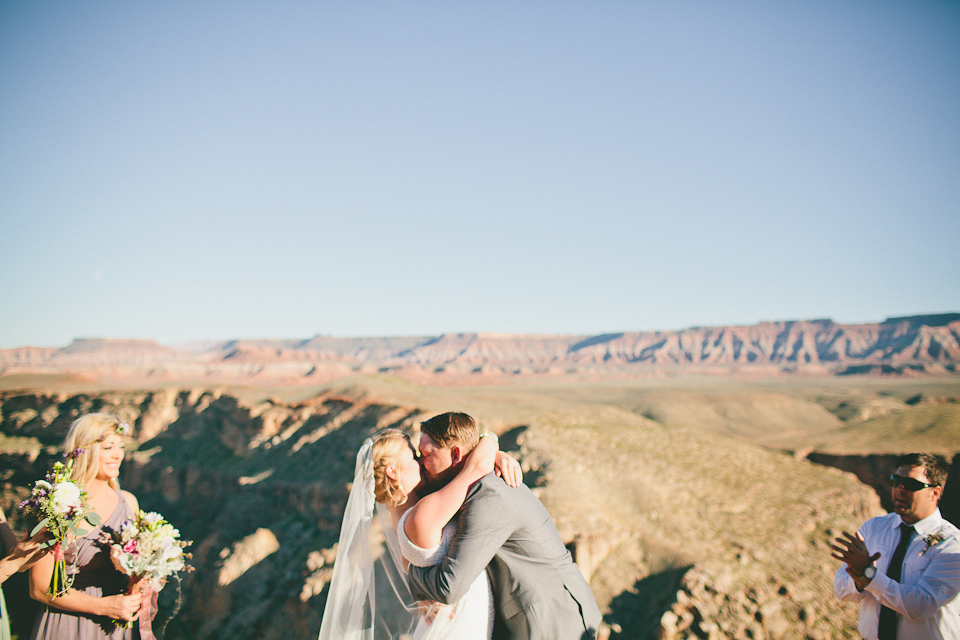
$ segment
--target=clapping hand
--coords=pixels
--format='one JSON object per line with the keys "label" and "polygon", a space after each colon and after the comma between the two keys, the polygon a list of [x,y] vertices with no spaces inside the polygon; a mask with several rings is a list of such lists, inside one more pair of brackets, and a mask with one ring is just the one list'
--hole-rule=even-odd
{"label": "clapping hand", "polygon": [[861,591],[871,582],[863,576],[864,569],[877,561],[882,555],[878,552],[871,555],[865,544],[864,539],[858,530],[854,536],[844,530],[842,534],[843,538],[835,538],[836,545],[831,543],[832,557],[847,563],[846,571],[853,579],[857,587]]}

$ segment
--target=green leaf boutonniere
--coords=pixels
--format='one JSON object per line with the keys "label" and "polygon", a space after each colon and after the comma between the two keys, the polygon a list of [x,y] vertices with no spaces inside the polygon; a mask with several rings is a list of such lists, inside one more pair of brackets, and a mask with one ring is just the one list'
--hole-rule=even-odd
{"label": "green leaf boutonniere", "polygon": [[926,547],[920,552],[919,556],[921,556],[932,547],[945,540],[946,536],[942,528],[937,531],[923,538],[924,542],[926,543]]}

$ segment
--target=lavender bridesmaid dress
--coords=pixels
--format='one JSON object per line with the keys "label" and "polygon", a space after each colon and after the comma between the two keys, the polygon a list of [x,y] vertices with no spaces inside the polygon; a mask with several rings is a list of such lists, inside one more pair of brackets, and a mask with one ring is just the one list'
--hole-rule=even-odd
{"label": "lavender bridesmaid dress", "polygon": [[[78,571],[72,589],[98,597],[124,593],[128,578],[115,569],[107,552],[96,542],[101,530],[97,528],[78,540],[78,544],[69,546],[65,551],[68,568],[76,557]],[[31,638],[37,640],[133,640],[133,629],[118,628],[110,618],[88,614],[63,611],[51,606],[38,615]],[[117,491],[119,504],[103,525],[117,530],[123,522],[134,515],[121,493]]]}

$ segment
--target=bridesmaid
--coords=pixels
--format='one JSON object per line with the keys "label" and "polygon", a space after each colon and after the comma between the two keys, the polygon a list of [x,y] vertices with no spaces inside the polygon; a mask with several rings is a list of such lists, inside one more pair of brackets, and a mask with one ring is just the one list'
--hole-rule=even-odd
{"label": "bridesmaid", "polygon": [[[66,594],[53,599],[46,592],[52,576],[54,560],[49,554],[41,559],[32,567],[30,575],[30,596],[47,606],[37,617],[32,636],[32,640],[132,640],[134,629],[118,627],[114,621],[131,621],[137,618],[141,603],[141,594],[124,595],[128,578],[115,569],[107,552],[97,544],[100,530],[87,524],[87,535],[64,547],[68,568],[76,560],[77,572],[73,586]],[[139,510],[138,502],[131,493],[120,490],[117,478],[124,453],[124,437],[130,429],[112,414],[95,413],[82,416],[73,423],[63,445],[65,453],[78,453],[74,459],[72,480],[88,493],[88,506],[99,515],[104,525],[115,529]]]}
{"label": "bridesmaid", "polygon": [[[2,558],[0,562],[0,585],[15,573],[19,571],[24,571],[34,564],[41,556],[49,552],[49,548],[41,548],[41,544],[48,540],[49,536],[44,529],[31,538],[26,537],[20,541],[7,523],[5,515],[0,508],[0,546]],[[0,640],[11,640],[10,623],[2,590],[0,588]]]}

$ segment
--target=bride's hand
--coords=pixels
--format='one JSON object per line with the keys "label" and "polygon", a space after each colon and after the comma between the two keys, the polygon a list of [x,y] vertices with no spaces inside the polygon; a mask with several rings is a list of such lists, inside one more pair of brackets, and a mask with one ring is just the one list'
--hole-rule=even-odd
{"label": "bride's hand", "polygon": [[431,601],[418,601],[418,607],[421,616],[428,625],[432,624],[437,618],[441,611],[445,612],[449,612],[449,618],[452,619],[456,616],[457,604],[449,605],[444,605],[440,603]]}
{"label": "bride's hand", "polygon": [[495,464],[495,471],[498,476],[502,477],[507,484],[512,487],[518,487],[522,482],[522,471],[520,463],[507,453],[498,450],[496,457]]}
{"label": "bride's hand", "polygon": [[420,617],[429,625],[433,622],[441,605],[433,601],[418,601],[417,604]]}

